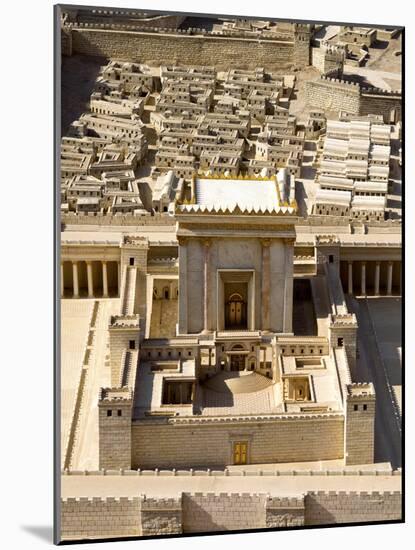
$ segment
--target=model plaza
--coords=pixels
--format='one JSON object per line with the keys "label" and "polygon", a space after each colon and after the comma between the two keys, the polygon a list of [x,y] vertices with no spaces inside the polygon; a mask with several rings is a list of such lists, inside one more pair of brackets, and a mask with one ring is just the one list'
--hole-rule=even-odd
{"label": "model plaza", "polygon": [[[62,522],[64,538],[73,539],[228,530],[396,519],[400,518],[400,298],[401,294],[400,113],[394,105],[383,119],[377,108],[367,115],[346,113],[332,105],[318,111],[304,99],[302,71],[315,81],[333,62],[341,74],[349,73],[354,54],[344,30],[320,41],[325,27],[236,21],[216,25],[205,41],[264,33],[264,39],[293,44],[293,64],[247,68],[168,63],[157,65],[145,58],[106,55],[92,83],[89,107],[67,126],[61,145],[61,177],[62,459]],[[64,64],[87,57],[85,36],[96,49],[95,22],[108,20],[105,12],[67,12],[62,23]],[[133,27],[150,19],[122,11],[133,33],[159,36],[160,31]],[[167,15],[165,33],[177,34],[186,19]],[[108,35],[118,33],[116,24],[108,23]],[[372,499],[382,499],[383,505],[374,508]],[[238,510],[246,510],[242,523]]]}

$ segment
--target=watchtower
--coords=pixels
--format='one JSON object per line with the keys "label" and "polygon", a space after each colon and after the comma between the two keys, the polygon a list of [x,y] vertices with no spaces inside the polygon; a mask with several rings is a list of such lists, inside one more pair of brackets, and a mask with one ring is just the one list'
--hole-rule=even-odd
{"label": "watchtower", "polygon": [[375,418],[375,404],[376,400],[374,387],[372,383],[355,383],[347,385],[345,420],[345,465],[362,464],[369,464],[374,462],[374,440]]}
{"label": "watchtower", "polygon": [[305,24],[294,24],[294,48],[293,61],[295,66],[299,68],[305,67],[310,65],[310,29],[309,25]]}
{"label": "watchtower", "polygon": [[121,388],[102,388],[100,393],[98,405],[99,417],[99,469],[131,469],[131,426],[132,404],[133,400],[131,390],[126,387]]}

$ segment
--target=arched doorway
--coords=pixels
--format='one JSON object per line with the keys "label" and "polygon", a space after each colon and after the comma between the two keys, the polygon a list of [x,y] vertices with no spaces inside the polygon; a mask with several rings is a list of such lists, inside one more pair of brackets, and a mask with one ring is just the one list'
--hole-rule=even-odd
{"label": "arched doorway", "polygon": [[226,309],[225,324],[227,329],[242,329],[247,327],[247,305],[240,293],[234,293],[230,295],[230,296],[226,304]]}

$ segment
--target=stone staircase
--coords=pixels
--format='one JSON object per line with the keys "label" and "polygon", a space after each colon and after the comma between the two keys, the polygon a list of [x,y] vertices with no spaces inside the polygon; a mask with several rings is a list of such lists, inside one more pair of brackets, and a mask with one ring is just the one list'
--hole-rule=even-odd
{"label": "stone staircase", "polygon": [[319,275],[310,279],[313,302],[317,325],[317,330],[318,336],[327,336],[328,326],[328,316],[331,312],[331,309],[328,297],[328,293],[326,277],[321,275]]}
{"label": "stone staircase", "polygon": [[136,284],[137,271],[135,267],[127,266],[125,270],[122,290],[121,301],[121,315],[132,315],[134,311],[135,292]]}
{"label": "stone staircase", "polygon": [[133,350],[125,349],[122,356],[121,364],[120,387],[131,386],[135,379],[135,374],[138,358],[138,350]]}
{"label": "stone staircase", "polygon": [[273,385],[272,382],[269,378],[255,372],[243,373],[245,372],[221,372],[205,382],[204,387],[216,392],[222,393],[226,393],[230,392],[234,394],[251,393],[261,391]]}
{"label": "stone staircase", "polygon": [[340,315],[348,313],[346,305],[341,281],[336,266],[332,264],[328,264],[330,265],[326,265],[326,274],[327,280],[329,287],[329,293],[332,299],[333,309],[333,313],[337,315],[340,314]]}

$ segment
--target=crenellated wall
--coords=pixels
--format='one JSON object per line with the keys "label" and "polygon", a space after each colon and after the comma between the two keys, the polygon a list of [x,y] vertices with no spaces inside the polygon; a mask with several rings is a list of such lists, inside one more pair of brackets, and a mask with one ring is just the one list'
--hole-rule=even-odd
{"label": "crenellated wall", "polygon": [[306,99],[309,106],[325,110],[336,111],[343,111],[353,115],[364,116],[370,114],[379,114],[383,116],[386,123],[400,121],[402,114],[402,99],[400,91],[391,91],[375,88],[361,88],[358,83],[344,81],[340,78],[333,78],[332,73],[327,73],[316,80],[306,82]]}
{"label": "crenellated wall", "polygon": [[77,498],[64,498],[61,502],[61,540],[78,540],[135,536],[147,536],[205,532],[245,530],[263,528],[294,527],[305,525],[321,525],[392,520],[401,520],[402,512],[401,507],[402,497],[401,492],[318,491],[298,496],[271,497],[268,493],[182,493],[174,498],[149,498],[144,495],[135,497]]}
{"label": "crenellated wall", "polygon": [[217,67],[247,66],[279,69],[288,68],[294,65],[301,67],[309,64],[310,50],[309,33],[303,30],[293,33],[293,40],[268,38],[256,39],[242,37],[214,35],[202,30],[200,34],[192,34],[185,32],[169,31],[169,29],[133,30],[128,25],[123,28],[98,28],[86,25],[79,25],[68,30],[72,36],[72,52],[80,54],[130,61],[135,61],[159,64],[202,65],[213,65]]}
{"label": "crenellated wall", "polygon": [[305,525],[326,525],[343,523],[384,521],[401,519],[402,512],[401,508],[402,496],[401,492],[358,492],[332,491],[328,492],[320,491],[318,492],[310,492],[305,497]]}
{"label": "crenellated wall", "polygon": [[205,419],[198,421],[135,421],[132,425],[132,468],[178,468],[199,466],[204,467],[222,467],[233,463],[232,444],[236,433],[238,439],[249,441],[249,460],[251,464],[339,459],[344,457],[344,418],[342,414],[334,415],[313,415],[294,417],[285,416],[267,421],[259,420],[256,424],[254,419],[244,422],[239,419],[227,419],[226,423],[219,420],[216,422]]}
{"label": "crenellated wall", "polygon": [[308,81],[306,84],[306,96],[308,105],[320,109],[334,111],[344,111],[351,114],[358,114],[360,107],[360,92],[359,85],[355,83],[348,83],[336,78],[328,78],[324,76],[314,81]]}

